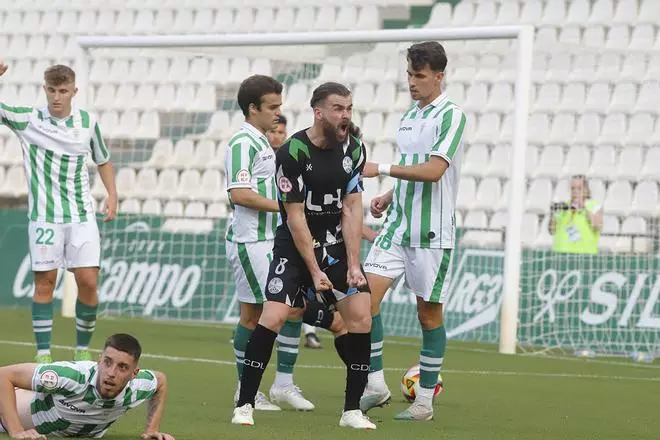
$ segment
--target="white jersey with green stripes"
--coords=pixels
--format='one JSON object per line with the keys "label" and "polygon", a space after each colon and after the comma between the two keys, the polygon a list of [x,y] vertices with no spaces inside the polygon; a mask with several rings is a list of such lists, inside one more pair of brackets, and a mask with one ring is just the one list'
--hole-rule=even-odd
{"label": "white jersey with green stripes", "polygon": [[396,138],[400,156],[399,165],[414,165],[429,161],[432,155],[440,157],[449,162],[449,167],[438,182],[418,182],[395,179],[393,199],[379,240],[388,240],[399,245],[417,248],[437,248],[450,249],[454,247],[455,233],[455,210],[463,152],[463,137],[466,121],[466,117],[462,110],[445,95],[441,95],[434,101],[420,109],[417,102],[402,116]]}
{"label": "white jersey with green stripes", "polygon": [[19,138],[22,148],[26,178],[28,186],[28,216],[30,220],[54,223],[80,223],[94,218],[94,203],[90,193],[89,176],[85,163],[86,156],[91,153],[94,162],[99,165],[107,162],[111,156],[103,140],[96,117],[84,110],[74,108],[68,117],[56,118],[50,115],[47,108],[13,107],[0,103],[0,122],[10,128]]}
{"label": "white jersey with green stripes", "polygon": [[[230,138],[226,151],[225,166],[225,173],[227,180],[227,190],[239,188],[247,188],[268,199],[277,200],[277,192],[275,182],[275,172],[276,168],[275,153],[271,147],[265,135],[249,123],[245,122],[237,133]],[[275,231],[278,225],[279,213],[260,211],[232,203],[233,213],[227,232],[226,239],[233,242],[244,243],[261,241],[274,239]]]}
{"label": "white jersey with green stripes", "polygon": [[153,396],[157,388],[157,378],[153,371],[141,370],[114,399],[103,399],[97,391],[98,366],[96,362],[82,361],[80,362],[57,362],[39,365],[36,369],[32,379],[32,389],[36,392],[31,404],[32,421],[36,430],[41,434],[56,437],[84,437],[101,438],[112,424],[129,410],[136,407]]}

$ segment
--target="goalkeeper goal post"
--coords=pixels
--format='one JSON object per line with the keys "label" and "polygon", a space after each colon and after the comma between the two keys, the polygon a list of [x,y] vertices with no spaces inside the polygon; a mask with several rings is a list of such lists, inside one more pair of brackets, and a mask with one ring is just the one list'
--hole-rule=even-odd
{"label": "goalkeeper goal post", "polygon": [[[138,49],[161,50],[183,49],[207,52],[216,48],[240,48],[244,50],[262,50],[277,46],[295,46],[302,54],[306,47],[325,45],[340,47],[353,44],[406,43],[432,40],[444,42],[459,40],[515,40],[516,56],[515,96],[513,120],[511,160],[510,164],[508,212],[504,248],[503,294],[499,332],[499,350],[503,353],[516,353],[518,313],[520,297],[521,231],[525,190],[525,157],[527,145],[527,127],[529,114],[534,33],[534,28],[530,26],[494,26],[482,27],[433,29],[429,28],[419,29],[293,33],[261,33],[224,35],[86,36],[76,38],[79,48],[75,66],[79,90],[76,100],[78,106],[90,105],[90,99],[92,51]],[[73,305],[76,295],[75,283],[68,273],[64,278],[63,314],[73,316]],[[188,294],[181,286],[177,298],[183,301]],[[199,280],[200,275],[193,270],[189,279]],[[450,64],[452,56],[459,55],[449,52]],[[185,269],[180,279],[185,281]],[[324,59],[315,61],[322,66]]]}

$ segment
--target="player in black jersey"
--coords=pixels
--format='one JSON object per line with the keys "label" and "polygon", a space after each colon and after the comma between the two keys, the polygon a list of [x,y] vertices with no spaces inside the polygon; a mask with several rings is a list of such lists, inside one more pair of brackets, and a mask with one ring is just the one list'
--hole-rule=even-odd
{"label": "player in black jersey", "polygon": [[303,294],[308,300],[334,304],[344,321],[349,333],[335,338],[335,346],[347,369],[345,403],[340,425],[362,429],[377,428],[359,409],[359,400],[364,390],[369,370],[371,317],[369,288],[360,263],[360,243],[363,224],[362,189],[361,173],[366,160],[366,151],[359,138],[351,135],[352,95],[346,87],[337,83],[324,83],[314,90],[310,103],[314,113],[314,122],[310,128],[295,133],[278,151],[276,176],[282,221],[276,233],[266,292],[266,302],[258,324],[246,348],[239,399],[231,423],[253,425],[254,398],[264,371],[269,361],[274,341],[291,307],[304,307]]}

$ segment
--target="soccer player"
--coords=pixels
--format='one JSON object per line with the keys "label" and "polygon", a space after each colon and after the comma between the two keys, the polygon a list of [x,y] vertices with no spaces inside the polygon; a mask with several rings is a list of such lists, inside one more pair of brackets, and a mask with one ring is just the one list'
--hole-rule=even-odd
{"label": "soccer player", "polygon": [[174,440],[172,435],[160,431],[160,424],[164,411],[167,389],[166,375],[158,371],[140,370],[137,365],[141,354],[141,345],[132,335],[116,334],[109,337],[97,362],[90,361],[60,362],[41,364],[15,364],[0,368],[0,432],[7,432],[11,438],[30,439],[44,439],[48,436],[59,437],[81,437],[102,438],[115,422],[129,410],[148,401],[148,418],[141,439]]}
{"label": "soccer player", "polygon": [[[234,336],[233,347],[238,371],[239,385],[235,397],[237,401],[240,388],[240,379],[244,366],[244,353],[249,340],[262,312],[269,265],[272,258],[273,241],[278,223],[278,205],[275,182],[275,154],[268,141],[266,134],[280,117],[282,85],[270,76],[254,75],[241,82],[238,93],[237,101],[246,119],[240,130],[230,138],[226,152],[225,171],[229,196],[234,212],[226,233],[226,253],[234,271],[237,294],[240,305],[240,317]],[[298,354],[303,310],[292,310],[290,318],[283,326],[278,342],[278,363],[275,381],[270,390],[271,400],[286,403],[299,410],[312,410],[315,406],[303,397],[300,390],[293,382],[293,368]],[[256,398],[256,410],[280,410],[279,406],[272,404],[260,391]]]}
{"label": "soccer player", "polygon": [[[77,93],[74,70],[64,65],[54,65],[44,72],[44,89],[48,104],[46,108],[14,107],[0,102],[0,122],[10,128],[18,137],[21,143],[28,186],[28,231],[29,247],[35,287],[32,308],[32,322],[37,348],[36,363],[52,363],[50,350],[53,315],[53,295],[58,268],[65,267],[74,274],[78,289],[78,297],[75,308],[76,320],[76,345],[75,360],[92,360],[88,347],[95,328],[98,299],[97,287],[100,262],[100,236],[95,216],[95,203],[90,193],[89,176],[84,160],[90,152],[107,192],[104,209],[105,221],[111,221],[116,215],[117,197],[114,174],[109,151],[104,142],[96,117],[85,110],[72,105],[72,99]],[[0,77],[8,67],[0,63]]]}
{"label": "soccer player", "polygon": [[359,139],[349,135],[352,110],[352,95],[346,87],[337,83],[324,83],[315,89],[311,99],[314,121],[310,128],[295,133],[277,152],[277,184],[279,191],[282,222],[277,230],[263,313],[246,349],[240,395],[232,420],[233,424],[254,425],[253,410],[257,389],[269,360],[273,344],[285,321],[290,309],[304,306],[303,294],[310,300],[334,304],[345,323],[348,333],[335,339],[335,346],[347,369],[345,403],[339,426],[367,429],[377,428],[359,409],[359,400],[366,384],[369,367],[371,320],[369,290],[360,262],[360,241],[363,217],[361,195],[362,190],[361,173],[366,157],[365,149]]}
{"label": "soccer player", "polygon": [[364,178],[388,174],[396,179],[394,189],[371,200],[371,213],[378,218],[389,207],[386,221],[368,255],[364,265],[372,292],[373,324],[371,346],[371,370],[367,389],[361,401],[363,412],[387,402],[392,396],[384,380],[382,361],[383,326],[379,311],[380,302],[395,278],[404,275],[407,287],[416,294],[419,320],[423,333],[420,357],[420,390],[414,403],[394,418],[412,420],[428,420],[433,417],[432,396],[443,361],[446,343],[446,333],[443,323],[443,304],[447,296],[452,253],[455,243],[455,208],[463,150],[463,135],[466,122],[465,113],[440,90],[448,59],[442,45],[436,42],[425,42],[411,45],[407,51],[409,91],[415,103],[403,114],[397,134],[397,143],[401,158],[397,165],[367,163],[364,169]]}

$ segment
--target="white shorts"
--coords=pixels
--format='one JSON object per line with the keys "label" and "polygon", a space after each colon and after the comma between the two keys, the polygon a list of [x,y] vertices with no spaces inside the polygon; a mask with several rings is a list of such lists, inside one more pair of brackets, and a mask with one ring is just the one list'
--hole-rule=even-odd
{"label": "white shorts", "polygon": [[265,300],[264,294],[269,271],[269,267],[272,260],[273,244],[273,240],[269,240],[249,243],[238,243],[227,240],[225,243],[227,257],[233,269],[234,275],[236,292],[239,302],[254,304],[262,304]]}
{"label": "white shorts", "polygon": [[452,249],[427,249],[406,247],[383,240],[377,240],[372,246],[366,259],[364,265],[365,272],[389,278],[394,280],[404,275],[404,286],[426,302],[443,304],[447,298],[450,281],[450,271],[452,259]]}
{"label": "white shorts", "polygon": [[[22,425],[25,430],[34,428],[34,424],[32,420],[31,407],[31,403],[37,392],[20,389],[15,389],[17,411]],[[0,433],[5,433],[7,432],[1,421],[0,422]]]}
{"label": "white shorts", "polygon": [[36,221],[30,221],[28,231],[29,247],[32,266],[32,270],[36,272],[43,271],[48,271],[60,268],[100,267],[100,235],[96,220],[83,223],[75,223],[59,224]]}

